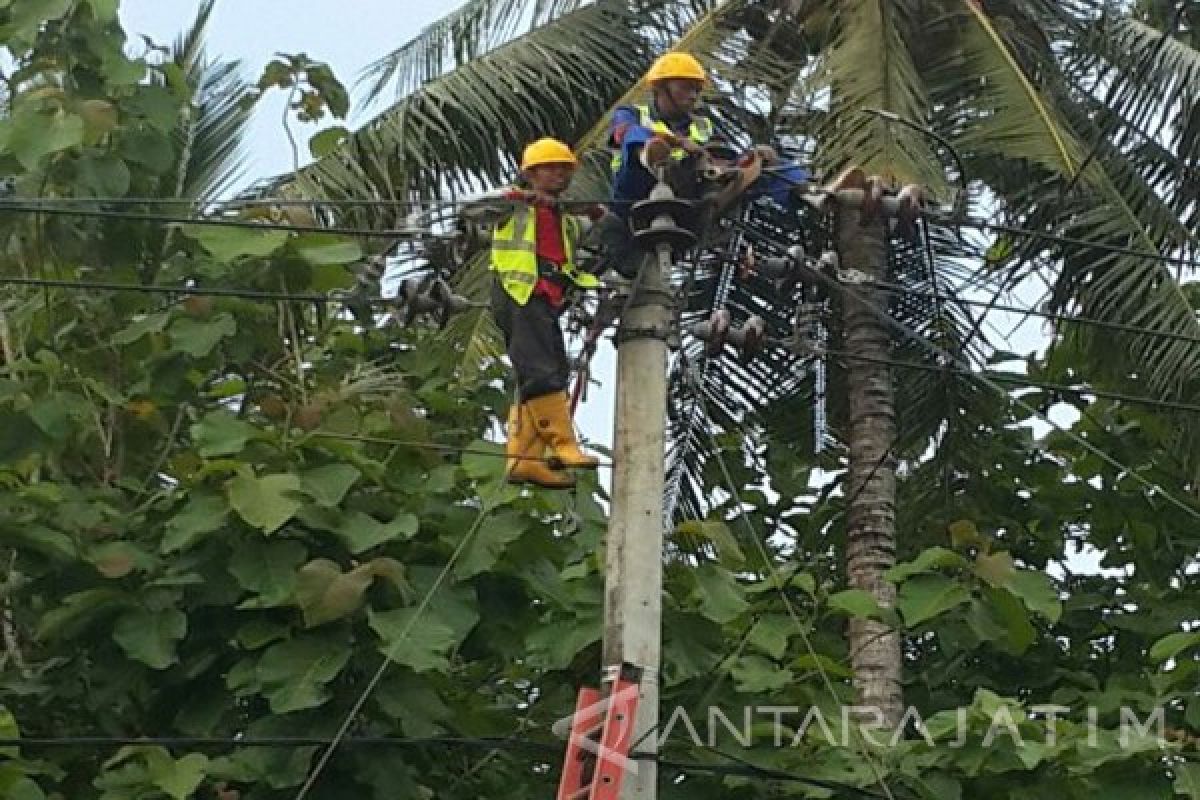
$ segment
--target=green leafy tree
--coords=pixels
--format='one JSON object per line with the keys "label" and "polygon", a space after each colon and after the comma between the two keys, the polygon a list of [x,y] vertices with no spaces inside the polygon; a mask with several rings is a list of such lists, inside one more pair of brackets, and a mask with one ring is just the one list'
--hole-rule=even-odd
{"label": "green leafy tree", "polygon": [[[546,751],[425,744],[337,750],[313,788],[312,798],[550,796],[562,747],[548,731],[573,708],[576,688],[596,680],[602,612],[603,494],[592,484],[573,495],[522,492],[503,483],[500,450],[484,436],[508,403],[486,340],[487,316],[463,314],[448,331],[399,330],[316,303],[199,297],[196,286],[294,293],[352,289],[375,242],[296,232],[6,214],[0,275],[192,285],[165,303],[151,295],[6,289],[0,393],[0,736],[332,736],[385,662],[388,670],[351,725],[353,736],[514,737],[548,745]],[[841,739],[840,705],[854,702],[846,620],[874,618],[904,632],[906,696],[927,724],[892,746],[832,745],[799,712],[782,716],[783,748],[761,712],[749,747],[721,732],[716,749],[823,785],[683,770],[664,774],[663,797],[862,796],[846,786],[924,798],[1198,797],[1195,500],[1194,464],[1181,418],[1066,397],[1082,414],[1071,435],[1028,436],[1028,412],[954,374],[898,384],[906,454],[921,453],[936,430],[936,458],[907,455],[899,484],[894,609],[844,587],[844,495],[811,486],[805,382],[793,381],[763,403],[762,376],[722,359],[703,382],[740,503],[711,490],[725,479],[707,443],[690,463],[692,493],[666,569],[664,703],[705,724],[714,705],[740,726],[744,706],[818,707]],[[734,103],[721,112],[757,136],[778,126],[827,150],[854,109],[813,110],[801,90],[832,80],[808,60],[844,55],[838,86],[865,61],[850,58],[852,36],[880,31],[866,4],[666,3],[539,6],[532,32],[516,35],[531,5],[472,1],[394,58],[403,77],[401,106],[360,131],[287,187],[299,196],[412,198],[506,178],[510,154],[533,131],[582,139],[661,48],[679,44],[717,58],[724,79],[774,87],[770,109]],[[113,193],[187,200],[213,196],[236,162],[240,82],[208,98],[199,47],[199,27],[171,59],[129,59],[112,3],[13,0],[0,10],[4,41],[19,64],[0,138],[0,163],[19,196],[93,198]],[[1030,86],[1051,94],[1072,74],[1098,114],[1053,117],[1082,142],[1096,124],[1110,129],[1091,169],[1146,183],[1191,151],[1186,127],[1171,146],[1134,154],[1121,137],[1136,102],[1171,109],[1148,75],[1129,69],[1108,103],[1081,61],[1049,61],[1029,20],[1068,20],[1083,7],[1018,4],[985,10],[1009,48],[998,47],[972,5],[913,3],[873,6],[905,24],[884,30],[917,60],[953,52],[992,70],[960,96],[938,81],[916,94],[931,109],[958,96],[949,132],[961,145],[981,125],[969,162],[1001,198],[1047,193],[1013,206],[1034,225],[1071,173],[1053,166],[1045,120],[1029,128]],[[129,748],[0,749],[0,794],[21,798],[292,798],[314,769],[317,747],[167,747],[148,742]],[[1131,380],[1094,362],[1094,343],[1069,335],[1027,372],[1054,382]],[[1165,273],[1148,284],[1147,324],[1186,333],[1194,322],[1195,293]],[[941,180],[928,147],[898,130],[891,156],[850,149],[845,158]],[[674,727],[664,749],[670,758],[727,769],[733,762],[709,747],[703,723],[701,744]],[[1136,63],[1089,27],[1038,28],[1074,32],[1096,71]],[[1122,705],[1144,718],[1161,706],[1170,742],[1119,738]],[[1103,552],[1104,574],[1074,574],[1068,555],[1084,543]],[[958,334],[930,307],[903,312],[949,345]],[[952,37],[942,50],[916,44],[917,10],[931,10],[930,31]],[[359,208],[336,221],[393,227],[395,210]],[[1034,705],[1069,706],[1050,745]],[[748,458],[734,421],[743,409],[756,409],[748,430],[763,447]],[[1149,8],[1104,23],[1166,25],[1174,16]],[[1181,25],[1160,59],[1185,58],[1193,29]],[[1076,69],[1013,71],[1007,52]],[[1002,708],[1030,747],[991,730]],[[432,247],[419,259],[451,268],[463,253]],[[894,256],[905,280],[928,271],[914,254]],[[926,76],[922,68],[860,73],[877,80]],[[273,218],[270,210],[219,212],[240,222]],[[1044,410],[1065,399],[1046,392],[1023,399]],[[1165,203],[1191,214],[1169,176]],[[1188,324],[1162,310],[1185,297]],[[483,287],[477,259],[460,283]],[[1159,207],[1130,198],[1137,219]],[[1113,257],[1109,270],[1133,269],[1133,258]],[[1005,121],[970,109],[1013,109]],[[1095,744],[1087,727],[1087,708],[1097,708]],[[939,278],[953,263],[938,243]],[[1080,442],[1111,452],[1124,470]],[[1126,298],[1104,306],[1118,320]],[[751,536],[771,549],[768,567]]]}

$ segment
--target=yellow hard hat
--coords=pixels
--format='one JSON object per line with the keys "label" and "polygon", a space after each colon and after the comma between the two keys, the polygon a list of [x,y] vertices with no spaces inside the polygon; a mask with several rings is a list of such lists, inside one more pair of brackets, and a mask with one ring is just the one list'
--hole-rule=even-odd
{"label": "yellow hard hat", "polygon": [[689,54],[672,52],[661,56],[653,65],[647,75],[647,81],[652,84],[669,79],[681,79],[692,80],[707,83],[707,74],[704,68],[696,58]]}
{"label": "yellow hard hat", "polygon": [[533,167],[552,164],[566,164],[574,167],[578,167],[578,161],[568,145],[558,140],[551,138],[542,138],[528,145],[523,152],[521,169],[526,170]]}

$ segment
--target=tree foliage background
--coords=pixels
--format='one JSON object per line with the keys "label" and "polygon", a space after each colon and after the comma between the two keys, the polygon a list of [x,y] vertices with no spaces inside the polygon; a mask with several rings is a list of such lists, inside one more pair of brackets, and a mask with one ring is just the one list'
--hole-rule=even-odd
{"label": "tree foliage background", "polygon": [[[484,435],[506,410],[501,368],[433,328],[365,327],[328,304],[6,286],[2,300],[0,402],[0,736],[16,737],[331,736],[386,655],[394,662],[351,732],[395,737],[507,737],[554,745],[549,726],[572,709],[576,688],[597,678],[602,595],[603,492],[591,482],[574,494],[523,493],[502,483],[502,460],[385,443],[387,439],[500,452]],[[675,729],[664,750],[674,760],[728,767],[728,755],[831,785],[665,770],[664,797],[857,797],[853,787],[923,798],[1200,798],[1200,648],[1194,453],[1180,449],[1178,419],[1118,404],[1025,393],[1035,407],[1067,401],[1083,411],[1073,433],[1034,438],[1008,397],[974,396],[971,426],[955,426],[934,460],[912,460],[900,485],[899,606],[883,611],[844,587],[838,536],[845,499],[808,481],[811,458],[789,433],[789,409],[772,409],[767,477],[745,466],[740,443],[725,442],[747,519],[725,498],[678,532],[712,546],[667,564],[663,703],[704,721],[713,705],[739,724],[744,706],[820,707],[835,728],[850,697],[843,630],[849,615],[882,615],[906,631],[906,697],[926,721],[932,742],[914,733],[896,747],[830,746],[817,728],[778,749],[761,713],[749,749],[723,734],[715,751]],[[111,0],[0,1],[0,39],[13,58],[0,128],[0,164],[11,196],[48,198],[157,197],[187,215],[236,176],[249,87],[237,67],[206,56],[202,40],[210,4],[174,46],[134,56]],[[330,235],[20,213],[0,214],[3,277],[117,281],[299,293],[351,288],[372,244]],[[314,763],[315,747],[168,746],[0,748],[0,797],[19,799],[291,798]],[[415,741],[389,749],[343,747],[312,792],[315,798],[467,798],[551,794],[559,759],[554,750],[484,749]],[[293,58],[265,76],[257,91],[309,80],[300,101],[305,113],[344,112],[336,87],[311,63]],[[1055,378],[1096,363],[1094,342],[1065,338],[1031,373]],[[1162,706],[1170,740],[1119,739],[1122,706],[1144,717]],[[428,174],[476,175],[503,157],[482,151],[450,154]],[[1029,709],[1048,702],[1069,707],[1051,745]],[[1073,574],[1069,556],[1086,546],[1103,553],[1103,574]],[[1026,742],[987,732],[996,709],[1009,708]],[[602,74],[613,90],[639,71],[622,51]],[[1079,444],[1082,438],[1163,487],[1158,493]],[[791,538],[765,565],[751,539],[773,531]],[[296,220],[286,210],[236,212],[239,219]],[[1148,12],[1127,24],[1130,34],[1166,21]],[[957,708],[967,708],[967,741],[955,746]],[[586,129],[595,117],[579,110],[557,120]],[[419,82],[408,85],[410,108],[430,100]],[[1182,63],[1194,57],[1194,40],[1174,39]],[[1090,738],[1085,709],[1097,709],[1099,734]],[[458,548],[446,585],[429,593]],[[1195,285],[1177,285],[1195,312]]]}

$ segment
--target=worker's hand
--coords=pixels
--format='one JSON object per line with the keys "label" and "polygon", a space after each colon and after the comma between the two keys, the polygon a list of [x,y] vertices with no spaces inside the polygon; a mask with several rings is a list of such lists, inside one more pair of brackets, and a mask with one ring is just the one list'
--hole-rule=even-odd
{"label": "worker's hand", "polygon": [[678,147],[682,148],[689,156],[702,156],[706,154],[705,149],[699,144],[689,138],[680,137],[676,137]]}
{"label": "worker's hand", "polygon": [[523,200],[530,205],[549,207],[554,207],[558,205],[558,198],[550,193],[538,190],[524,190]]}

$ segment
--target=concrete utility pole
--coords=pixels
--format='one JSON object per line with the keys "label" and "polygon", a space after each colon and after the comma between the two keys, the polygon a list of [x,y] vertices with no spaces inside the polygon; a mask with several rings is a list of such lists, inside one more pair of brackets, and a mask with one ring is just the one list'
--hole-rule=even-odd
{"label": "concrete utility pole", "polygon": [[[672,318],[668,270],[656,259],[645,259],[640,287],[618,328],[616,410],[613,458],[612,500],[606,554],[605,625],[603,663],[607,667],[628,663],[642,668],[638,710],[633,732],[634,752],[657,752],[659,706],[664,530],[663,491],[665,479],[665,415],[667,399],[667,334]],[[627,800],[652,800],[657,797],[657,764],[643,760],[637,762],[637,774],[626,774],[620,795]]]}
{"label": "concrete utility pole", "polygon": [[[633,208],[648,224],[636,234],[639,243],[654,250],[655,255],[643,259],[640,279],[634,282],[633,295],[619,323],[612,498],[606,553],[605,625],[603,663],[607,670],[626,663],[641,669],[639,703],[632,737],[633,753],[657,753],[659,709],[659,674],[661,663],[666,409],[667,401],[667,357],[675,302],[669,286],[674,249],[695,243],[694,235],[676,226],[674,214],[689,213],[690,203],[676,200],[672,192],[661,182],[648,199]],[[655,800],[657,796],[657,764],[642,759],[636,762],[637,772],[625,775],[621,793],[622,800]]]}

